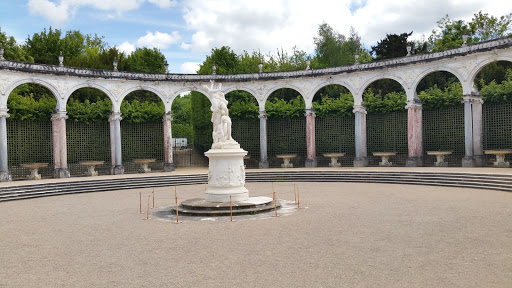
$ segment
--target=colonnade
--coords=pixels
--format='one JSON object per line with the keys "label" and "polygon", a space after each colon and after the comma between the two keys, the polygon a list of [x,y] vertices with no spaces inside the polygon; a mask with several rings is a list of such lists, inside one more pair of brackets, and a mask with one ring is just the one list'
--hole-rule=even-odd
{"label": "colonnade", "polygon": [[[464,105],[465,156],[462,162],[462,167],[479,167],[483,166],[483,141],[482,108],[483,100],[481,95],[473,93],[472,95],[465,95],[461,98]],[[408,100],[405,107],[408,111],[408,120],[407,125],[408,137],[408,155],[406,163],[406,167],[418,167],[423,166],[425,152],[423,148],[423,127],[422,102],[416,98],[412,100]],[[353,162],[353,167],[363,167],[368,166],[366,123],[367,111],[365,105],[354,105],[353,110],[355,121],[355,158]],[[306,127],[307,158],[305,163],[305,167],[317,167],[315,135],[315,113],[313,109],[305,109]],[[259,168],[269,168],[267,142],[267,120],[266,111],[259,111],[260,127],[260,157]],[[350,152],[348,151],[335,151],[338,152]]]}

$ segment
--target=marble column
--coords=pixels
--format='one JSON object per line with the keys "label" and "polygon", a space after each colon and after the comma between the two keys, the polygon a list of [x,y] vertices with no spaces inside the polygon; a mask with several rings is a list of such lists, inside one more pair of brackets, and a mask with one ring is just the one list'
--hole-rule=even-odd
{"label": "marble column", "polygon": [[306,123],[306,130],[307,152],[307,157],[305,167],[311,168],[312,167],[317,167],[316,151],[315,142],[315,114],[314,109],[305,109]]}
{"label": "marble column", "polygon": [[482,135],[482,105],[483,101],[481,95],[463,95],[462,103],[464,104],[464,120],[465,142],[465,156],[462,161],[462,167],[475,167],[483,164]]}
{"label": "marble column", "polygon": [[121,135],[120,122],[122,119],[120,112],[112,112],[109,118],[110,126],[111,149],[112,161],[112,166],[111,173],[114,175],[124,174],[124,168],[122,165],[121,141]]}
{"label": "marble column", "polygon": [[473,95],[472,109],[473,131],[472,130],[473,136],[473,156],[475,160],[475,166],[479,167],[483,166],[484,159],[483,152],[483,128],[482,113],[483,97],[480,95]]}
{"label": "marble column", "polygon": [[269,168],[269,164],[267,156],[267,127],[266,123],[267,119],[266,111],[259,111],[260,127],[260,157],[259,168],[261,169],[265,169]]}
{"label": "marble column", "polygon": [[12,177],[8,169],[8,159],[7,138],[7,134],[6,119],[10,116],[7,108],[0,108],[0,182],[12,181]]}
{"label": "marble column", "polygon": [[172,117],[171,112],[168,112],[164,114],[163,118],[164,140],[164,159],[165,157],[164,170],[167,172],[171,172],[175,170],[173,159],[172,135],[172,127],[171,123],[172,121]]}
{"label": "marble column", "polygon": [[355,152],[354,167],[363,167],[368,166],[367,151],[366,126],[366,117],[367,113],[365,105],[354,105],[353,113],[355,114]]}
{"label": "marble column", "polygon": [[419,99],[407,100],[407,104],[405,107],[408,111],[408,157],[406,163],[406,167],[419,167],[423,166],[423,149],[422,126],[422,103]]}
{"label": "marble column", "polygon": [[68,168],[67,157],[66,127],[66,119],[69,117],[66,115],[66,111],[58,111],[53,113],[51,118],[52,124],[52,132],[54,165],[53,178],[66,178],[70,177],[70,172]]}

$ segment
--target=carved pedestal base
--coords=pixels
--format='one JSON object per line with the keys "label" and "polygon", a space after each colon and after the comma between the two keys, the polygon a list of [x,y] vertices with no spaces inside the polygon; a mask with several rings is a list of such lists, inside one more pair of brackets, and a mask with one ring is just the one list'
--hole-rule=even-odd
{"label": "carved pedestal base", "polygon": [[368,166],[368,161],[367,157],[356,157],[353,162],[355,168],[356,167],[364,167]]}
{"label": "carved pedestal base", "polygon": [[471,156],[465,156],[462,160],[462,167],[476,167],[475,159]]}
{"label": "carved pedestal base", "polygon": [[119,175],[124,174],[124,167],[121,165],[117,165],[112,167],[112,171],[111,171],[113,175]]}
{"label": "carved pedestal base", "polygon": [[310,168],[318,167],[317,166],[317,159],[315,158],[307,158],[305,163],[305,167]]}
{"label": "carved pedestal base", "polygon": [[408,157],[406,161],[406,167],[422,167],[423,165],[423,158],[421,157]]}
{"label": "carved pedestal base", "polygon": [[206,192],[205,199],[208,202],[229,202],[231,197],[231,201],[245,201],[249,199],[249,195],[248,190],[244,187],[245,183],[245,167],[243,158],[248,152],[239,148],[233,148],[231,149],[211,149],[204,154],[209,158],[208,188]]}
{"label": "carved pedestal base", "polygon": [[261,160],[259,163],[259,169],[267,169],[269,168],[269,164],[268,160]]}
{"label": "carved pedestal base", "polygon": [[164,163],[164,171],[167,172],[173,172],[175,169],[174,163]]}
{"label": "carved pedestal base", "polygon": [[69,169],[65,168],[55,168],[53,172],[53,177],[56,178],[68,178],[70,177],[70,173]]}
{"label": "carved pedestal base", "polygon": [[0,172],[0,182],[7,182],[12,181],[12,177],[10,173],[8,172]]}

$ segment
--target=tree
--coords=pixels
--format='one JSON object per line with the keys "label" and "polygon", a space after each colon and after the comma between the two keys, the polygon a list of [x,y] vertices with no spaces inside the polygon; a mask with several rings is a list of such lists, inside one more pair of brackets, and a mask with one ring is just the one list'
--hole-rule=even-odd
{"label": "tree", "polygon": [[331,26],[326,23],[319,25],[318,36],[314,38],[316,56],[314,62],[316,67],[331,67],[354,64],[355,60],[354,56],[356,52],[361,55],[359,62],[366,62],[371,59],[367,50],[362,47],[361,38],[352,26],[350,29],[350,33],[348,37],[334,30]]}
{"label": "tree", "polygon": [[407,42],[408,37],[412,35],[412,31],[409,33],[403,33],[399,35],[397,34],[387,34],[385,38],[379,41],[376,46],[372,46],[371,52],[376,54],[376,59],[379,60],[387,59],[406,56],[407,54],[407,50],[408,40]]}
{"label": "tree", "polygon": [[447,15],[437,22],[439,28],[434,30],[428,40],[429,51],[435,51],[459,47],[463,44],[462,35],[466,33],[469,36],[467,42],[468,44],[475,43],[482,41],[494,39],[511,35],[512,23],[512,13],[498,18],[494,16],[490,16],[486,13],[479,12],[474,14],[472,20],[468,23],[462,20],[453,20]]}
{"label": "tree", "polygon": [[33,62],[34,60],[31,56],[27,55],[26,51],[16,43],[15,37],[9,36],[1,31],[1,26],[0,28],[0,44],[1,42],[4,49],[4,53],[3,57],[8,60],[27,62]]}
{"label": "tree", "polygon": [[142,48],[138,48],[134,51],[130,55],[127,60],[127,70],[134,72],[157,73],[164,73],[165,71],[164,62],[165,64],[165,56],[156,48],[151,49],[144,47]]}

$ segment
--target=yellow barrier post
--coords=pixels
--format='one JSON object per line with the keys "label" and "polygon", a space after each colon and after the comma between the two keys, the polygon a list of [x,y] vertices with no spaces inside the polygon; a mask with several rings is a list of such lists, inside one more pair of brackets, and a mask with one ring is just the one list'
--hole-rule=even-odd
{"label": "yellow barrier post", "polygon": [[141,192],[139,192],[139,193],[140,198],[139,196],[140,200],[139,198],[140,202],[139,205],[140,203],[140,214],[142,214],[142,204],[141,203],[142,199],[141,201],[142,195],[141,197]]}
{"label": "yellow barrier post", "polygon": [[154,210],[155,206],[155,200],[154,191],[154,187],[152,192],[153,200],[153,207],[152,207]]}
{"label": "yellow barrier post", "polygon": [[231,197],[233,196],[230,195],[230,213],[231,223],[233,221],[232,214],[232,198]]}
{"label": "yellow barrier post", "polygon": [[149,215],[150,203],[150,197],[148,194],[148,200],[147,204],[148,202],[147,211],[147,221],[149,219]]}

